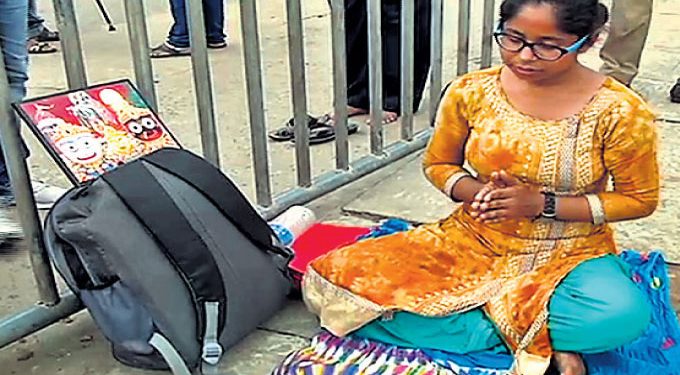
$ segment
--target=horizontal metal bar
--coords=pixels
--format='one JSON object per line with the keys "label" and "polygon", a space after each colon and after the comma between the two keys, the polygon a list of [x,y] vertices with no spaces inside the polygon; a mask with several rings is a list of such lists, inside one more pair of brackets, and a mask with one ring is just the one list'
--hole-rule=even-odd
{"label": "horizontal metal bar", "polygon": [[59,303],[53,306],[49,307],[42,305],[37,305],[16,314],[7,317],[0,320],[0,349],[12,343],[38,331],[54,323],[79,311],[83,308],[79,299],[72,292],[62,296]]}
{"label": "horizontal metal bar", "polygon": [[267,208],[257,207],[263,217],[268,220],[275,217],[291,206],[305,204],[354,181],[385,166],[425,147],[432,133],[432,129],[426,129],[414,135],[413,140],[409,142],[403,141],[398,141],[385,148],[380,156],[368,155],[361,158],[352,163],[348,171],[330,171],[319,176],[309,188],[295,188],[287,191],[277,196],[273,205]]}

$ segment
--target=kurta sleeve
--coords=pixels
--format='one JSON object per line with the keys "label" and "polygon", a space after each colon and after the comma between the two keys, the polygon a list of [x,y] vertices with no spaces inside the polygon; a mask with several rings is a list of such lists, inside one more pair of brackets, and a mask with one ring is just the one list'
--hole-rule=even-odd
{"label": "kurta sleeve", "polygon": [[465,103],[463,93],[464,81],[455,81],[450,86],[441,101],[436,117],[434,131],[424,155],[423,162],[423,170],[429,181],[449,197],[455,184],[461,178],[470,175],[463,169],[465,145],[469,134],[468,121],[465,114]]}
{"label": "kurta sleeve", "polygon": [[604,117],[604,122],[610,124],[604,137],[604,150],[603,155],[605,166],[613,178],[614,186],[614,191],[601,193],[597,196],[601,203],[601,208],[604,221],[611,222],[633,219],[647,216],[654,212],[658,204],[660,184],[659,179],[659,170],[657,158],[657,134],[654,114],[640,99],[632,102],[627,101]]}

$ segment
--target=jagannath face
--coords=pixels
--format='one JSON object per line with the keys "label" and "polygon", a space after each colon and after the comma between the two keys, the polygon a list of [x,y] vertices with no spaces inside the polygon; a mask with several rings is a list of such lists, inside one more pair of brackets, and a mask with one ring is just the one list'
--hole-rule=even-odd
{"label": "jagannath face", "polygon": [[37,125],[41,133],[42,133],[49,138],[52,138],[58,131],[60,127],[66,124],[64,120],[60,118],[48,118],[39,121]]}
{"label": "jagannath face", "polygon": [[135,120],[131,120],[125,123],[127,130],[137,138],[143,141],[147,142],[156,140],[163,136],[163,129],[152,116],[142,116]]}
{"label": "jagannath face", "polygon": [[84,133],[63,138],[55,144],[62,155],[67,159],[73,163],[82,164],[91,164],[99,162],[103,157],[103,145],[101,141],[96,135]]}

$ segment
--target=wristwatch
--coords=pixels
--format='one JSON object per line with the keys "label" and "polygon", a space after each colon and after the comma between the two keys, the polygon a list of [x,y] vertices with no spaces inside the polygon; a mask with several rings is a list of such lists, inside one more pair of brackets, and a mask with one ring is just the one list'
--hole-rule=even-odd
{"label": "wristwatch", "polygon": [[554,193],[550,192],[542,192],[544,199],[544,206],[543,210],[540,215],[540,217],[548,219],[554,219],[557,217],[556,206],[556,197]]}

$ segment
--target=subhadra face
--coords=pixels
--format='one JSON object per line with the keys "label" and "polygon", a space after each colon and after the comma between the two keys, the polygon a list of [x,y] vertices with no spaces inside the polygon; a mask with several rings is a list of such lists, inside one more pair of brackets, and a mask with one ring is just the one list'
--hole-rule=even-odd
{"label": "subhadra face", "polygon": [[37,126],[41,133],[45,134],[49,138],[51,138],[58,132],[58,128],[66,124],[64,120],[60,118],[48,118],[42,120],[38,122]]}
{"label": "subhadra face", "polygon": [[64,138],[56,143],[56,146],[64,157],[73,163],[80,164],[92,164],[101,161],[103,154],[102,142],[93,134],[78,134],[73,136]]}
{"label": "subhadra face", "polygon": [[137,138],[141,140],[146,142],[153,141],[160,138],[163,134],[163,130],[161,126],[156,122],[152,116],[143,116],[135,120],[128,121],[125,125],[128,131],[132,134]]}

